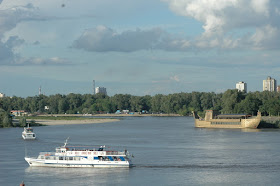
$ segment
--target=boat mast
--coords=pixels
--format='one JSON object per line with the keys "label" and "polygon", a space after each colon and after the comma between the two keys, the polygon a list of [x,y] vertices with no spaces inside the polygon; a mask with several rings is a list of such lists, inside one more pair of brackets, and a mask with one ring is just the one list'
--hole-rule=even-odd
{"label": "boat mast", "polygon": [[69,139],[69,137],[65,140],[64,146],[65,148]]}

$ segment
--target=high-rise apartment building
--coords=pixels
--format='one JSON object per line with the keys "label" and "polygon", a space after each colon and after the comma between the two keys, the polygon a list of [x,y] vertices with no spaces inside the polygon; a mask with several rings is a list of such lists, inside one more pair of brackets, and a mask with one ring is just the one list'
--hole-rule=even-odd
{"label": "high-rise apartment building", "polygon": [[98,93],[102,93],[106,95],[107,95],[107,93],[106,88],[102,87],[96,87],[95,89],[95,93],[98,94]]}
{"label": "high-rise apartment building", "polygon": [[263,91],[269,91],[273,92],[276,91],[277,85],[277,84],[276,80],[272,78],[269,76],[268,76],[266,80],[263,80]]}
{"label": "high-rise apartment building", "polygon": [[247,90],[247,83],[246,83],[242,81],[240,83],[239,81],[236,85],[236,89],[241,92],[242,91],[244,91],[246,94]]}
{"label": "high-rise apartment building", "polygon": [[280,92],[280,86],[278,84],[277,88],[277,92]]}
{"label": "high-rise apartment building", "polygon": [[5,94],[4,93],[0,93],[0,98],[6,97],[5,96]]}

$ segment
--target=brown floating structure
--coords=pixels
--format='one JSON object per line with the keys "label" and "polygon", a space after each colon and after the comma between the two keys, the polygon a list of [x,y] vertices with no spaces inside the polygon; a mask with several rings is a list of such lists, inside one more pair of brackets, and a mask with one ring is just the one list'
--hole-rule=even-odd
{"label": "brown floating structure", "polygon": [[261,120],[261,112],[258,112],[257,116],[253,116],[244,114],[216,114],[218,113],[212,110],[206,110],[205,117],[206,118],[201,118],[197,113],[193,111],[193,115],[195,122],[195,127],[202,128],[257,128]]}

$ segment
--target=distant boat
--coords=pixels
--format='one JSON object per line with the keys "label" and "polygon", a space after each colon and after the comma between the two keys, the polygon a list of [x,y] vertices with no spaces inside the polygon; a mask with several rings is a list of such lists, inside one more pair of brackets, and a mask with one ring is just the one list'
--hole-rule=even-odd
{"label": "distant boat", "polygon": [[202,128],[257,128],[261,120],[261,112],[258,112],[257,116],[253,116],[244,114],[216,114],[215,111],[211,110],[206,110],[205,118],[202,118],[198,116],[196,112],[193,112],[193,116],[195,121],[195,127]]}
{"label": "distant boat", "polygon": [[67,139],[64,145],[65,146],[57,147],[55,152],[41,152],[37,158],[25,157],[25,161],[26,160],[30,166],[45,167],[130,167],[130,159],[128,158],[129,152],[128,154],[127,150],[121,151],[106,150],[106,146],[101,146],[97,148],[90,148],[82,146],[83,147],[77,146],[67,146]]}
{"label": "distant boat", "polygon": [[24,127],[24,131],[22,133],[22,138],[27,140],[31,139],[33,139],[31,140],[36,139],[36,135],[33,131],[33,128],[29,127],[29,123],[27,127]]}

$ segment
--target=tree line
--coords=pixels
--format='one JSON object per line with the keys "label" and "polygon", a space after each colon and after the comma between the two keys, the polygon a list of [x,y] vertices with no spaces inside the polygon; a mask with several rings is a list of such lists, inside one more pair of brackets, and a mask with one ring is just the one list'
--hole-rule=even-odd
{"label": "tree line", "polygon": [[217,110],[224,114],[233,113],[244,113],[254,115],[256,115],[258,110],[262,111],[262,115],[271,115],[278,116],[280,111],[280,93],[267,91],[259,92],[260,91],[246,93],[237,91],[236,89],[230,89],[222,93],[206,92],[176,93],[167,95],[159,94],[152,96],[148,95],[144,96],[135,96],[128,94],[117,94],[110,97],[103,94],[98,94],[94,95],[88,94],[75,94],[71,93],[67,95],[58,94],[49,96],[41,95],[26,98],[16,97],[8,97],[0,98],[0,127],[5,127],[11,122],[10,113],[11,110],[24,110],[31,113],[64,114],[77,114],[115,113],[118,110],[128,110],[131,112],[140,112],[145,111],[149,113],[171,113],[183,115],[190,115],[192,111],[196,111],[202,115],[205,110],[210,109]]}

